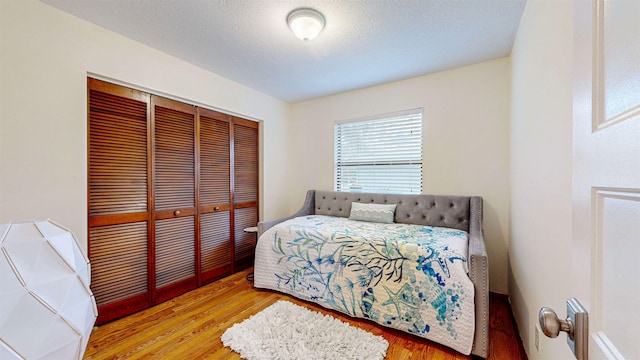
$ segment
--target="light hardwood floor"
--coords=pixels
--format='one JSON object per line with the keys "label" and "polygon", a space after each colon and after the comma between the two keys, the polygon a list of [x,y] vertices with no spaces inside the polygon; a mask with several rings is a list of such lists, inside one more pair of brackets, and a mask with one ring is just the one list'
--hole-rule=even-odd
{"label": "light hardwood floor", "polygon": [[[255,289],[245,277],[253,269],[248,269],[212,283],[153,307],[93,329],[84,359],[240,359],[238,354],[223,346],[220,339],[223,332],[233,324],[243,320],[281,299],[305,306],[309,309],[331,315],[374,334],[383,336],[390,344],[386,359],[415,359],[454,360],[470,358],[438,344],[432,343],[401,332],[381,327],[369,321],[352,319],[314,304],[275,292]],[[492,294],[490,309],[490,352],[488,360],[509,360],[526,359],[512,319],[511,311],[505,297]]]}

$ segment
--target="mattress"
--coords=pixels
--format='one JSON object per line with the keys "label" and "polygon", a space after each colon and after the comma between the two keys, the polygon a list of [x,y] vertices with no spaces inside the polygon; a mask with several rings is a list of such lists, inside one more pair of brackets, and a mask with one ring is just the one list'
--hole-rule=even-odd
{"label": "mattress", "polygon": [[282,292],[358,318],[368,319],[384,326],[400,330],[442,344],[467,355],[471,352],[474,333],[474,287],[468,275],[468,232],[455,229],[406,224],[386,224],[351,220],[347,218],[317,215],[310,215],[295,218],[281,223],[269,229],[260,237],[256,246],[254,277],[254,286]]}

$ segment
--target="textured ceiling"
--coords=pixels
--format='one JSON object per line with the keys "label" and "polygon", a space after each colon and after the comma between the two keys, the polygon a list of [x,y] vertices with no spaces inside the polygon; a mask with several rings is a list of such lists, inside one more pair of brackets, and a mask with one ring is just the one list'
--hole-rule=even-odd
{"label": "textured ceiling", "polygon": [[[254,89],[288,102],[295,102],[481,62],[509,55],[526,0],[241,0],[40,0],[52,6]],[[293,9],[307,7],[320,11],[326,18],[326,27],[315,40],[305,42],[297,39],[286,25],[286,17]]]}

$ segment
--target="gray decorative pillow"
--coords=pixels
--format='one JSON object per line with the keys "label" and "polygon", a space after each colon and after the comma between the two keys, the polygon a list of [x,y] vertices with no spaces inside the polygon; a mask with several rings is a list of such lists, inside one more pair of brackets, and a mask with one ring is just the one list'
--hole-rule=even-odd
{"label": "gray decorative pillow", "polygon": [[362,221],[386,223],[393,223],[396,204],[385,204],[363,203],[352,202],[349,219]]}

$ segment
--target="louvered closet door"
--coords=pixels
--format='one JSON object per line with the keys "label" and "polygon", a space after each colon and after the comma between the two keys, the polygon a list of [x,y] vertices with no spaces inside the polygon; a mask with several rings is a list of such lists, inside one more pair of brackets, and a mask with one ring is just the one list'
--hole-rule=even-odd
{"label": "louvered closet door", "polygon": [[98,324],[117,318],[149,306],[150,300],[148,285],[148,235],[150,227],[150,214],[148,206],[149,161],[150,147],[147,140],[149,128],[149,98],[148,94],[88,78],[89,117],[88,121],[89,193],[88,205],[89,221],[89,253],[92,269],[92,289],[99,309]]}
{"label": "louvered closet door", "polygon": [[231,119],[228,115],[205,109],[198,108],[199,128],[199,153],[200,175],[199,191],[200,209],[200,260],[201,282],[205,283],[228,274],[232,273],[232,261],[233,245],[231,233],[231,220],[232,208],[230,199],[231,195]]}
{"label": "louvered closet door", "polygon": [[196,287],[196,194],[195,182],[196,176],[195,151],[195,107],[163,98],[152,96],[152,116],[154,120],[154,152],[155,156],[153,166],[154,176],[155,240],[154,252],[155,276],[153,282],[155,287],[154,296],[154,303],[158,303]]}
{"label": "louvered closet door", "polygon": [[257,226],[259,216],[258,211],[258,122],[235,118],[233,130],[234,147],[234,198],[234,232],[235,238],[234,257],[235,270],[252,266],[256,239],[254,233],[247,233],[243,231],[245,228]]}

